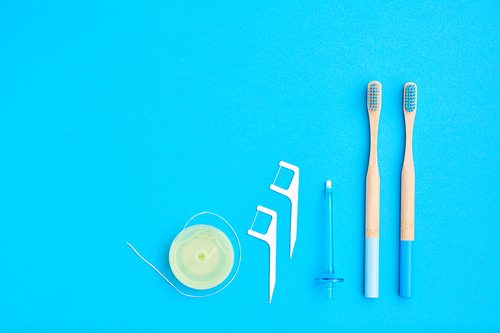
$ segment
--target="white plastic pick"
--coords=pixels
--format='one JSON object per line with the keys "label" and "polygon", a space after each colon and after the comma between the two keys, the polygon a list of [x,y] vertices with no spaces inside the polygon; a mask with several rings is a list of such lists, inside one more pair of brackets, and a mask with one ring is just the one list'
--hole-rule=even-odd
{"label": "white plastic pick", "polygon": [[[291,203],[291,213],[290,236],[290,257],[291,259],[296,240],[297,232],[297,224],[298,202],[299,178],[299,168],[283,161],[279,161],[280,168],[272,185],[270,185],[270,189],[287,197],[288,197]],[[274,184],[278,176],[281,167],[288,169],[294,172],[294,175],[288,189],[286,190],[275,185]]]}
{"label": "white plastic pick", "polygon": [[[248,231],[249,235],[264,241],[268,244],[269,248],[269,253],[270,257],[269,262],[270,263],[269,270],[269,303],[271,303],[272,298],[276,280],[276,260],[277,218],[277,213],[274,211],[261,206],[257,206],[257,212],[251,227]],[[258,213],[261,212],[268,215],[272,217],[270,224],[266,233],[262,234],[255,232],[252,228]]]}

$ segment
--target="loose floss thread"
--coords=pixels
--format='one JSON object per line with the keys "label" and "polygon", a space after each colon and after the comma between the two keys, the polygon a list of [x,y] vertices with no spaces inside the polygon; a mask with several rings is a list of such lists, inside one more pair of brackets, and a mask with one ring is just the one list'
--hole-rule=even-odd
{"label": "loose floss thread", "polygon": [[[214,295],[225,289],[235,278],[240,266],[241,260],[241,247],[239,239],[233,227],[223,218],[219,215],[211,212],[202,212],[195,215],[188,220],[181,231],[173,242],[172,245],[176,242],[179,237],[188,229],[195,228],[197,225],[187,228],[188,224],[195,218],[204,214],[209,214],[217,217],[224,221],[233,233],[237,241],[239,252],[238,262],[236,270],[234,274],[228,282],[220,289],[212,293],[205,295],[193,295],[184,293],[180,290],[170,281],[153,265],[144,258],[139,253],[130,243],[126,243],[135,253],[138,256],[147,264],[152,268],[179,293],[184,296],[195,298],[200,298]],[[214,250],[220,249],[224,252],[225,238],[228,242],[229,240],[222,231],[214,227],[203,225],[198,226],[208,227],[214,229],[206,233],[201,232],[201,238],[207,240],[215,240],[215,245],[209,254],[201,253],[195,253],[195,260],[198,262],[210,259],[214,254]],[[185,242],[192,241],[199,232],[195,230],[195,234],[191,235]],[[206,288],[202,287],[193,289],[209,289],[221,283],[216,283],[218,284]],[[234,257],[230,256],[229,260],[233,260]],[[217,231],[221,233],[223,235],[217,235]],[[226,274],[221,282],[227,278]],[[229,242],[230,249],[232,252],[232,247]],[[232,262],[231,266],[230,270],[232,270]],[[171,255],[168,256],[172,259]],[[233,256],[235,255],[231,252]],[[190,286],[184,283],[185,285]]]}

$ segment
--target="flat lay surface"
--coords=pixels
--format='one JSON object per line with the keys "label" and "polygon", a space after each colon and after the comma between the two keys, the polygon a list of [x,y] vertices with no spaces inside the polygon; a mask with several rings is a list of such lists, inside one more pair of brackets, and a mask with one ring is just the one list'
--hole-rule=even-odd
{"label": "flat lay surface", "polygon": [[[0,184],[0,259],[0,332],[80,331],[133,332],[219,331],[267,332],[332,331],[500,331],[500,229],[498,223],[500,179],[500,25],[500,3],[496,1],[373,1],[192,2],[188,1],[117,2],[49,2],[5,1],[0,4]],[[127,242],[183,291],[190,291],[175,279],[168,261],[171,243],[191,217],[205,210],[220,215],[232,225],[241,243],[241,265],[234,281],[218,294],[205,298],[183,297],[132,251]],[[367,84],[375,79],[383,86],[378,139],[378,160],[380,179],[379,298],[364,298],[365,185],[370,139],[366,94]],[[399,250],[401,174],[405,145],[403,85],[411,81],[418,85],[418,101],[413,132],[413,155],[415,167],[415,239],[413,243],[413,298],[399,297]],[[336,275],[345,281],[334,285],[333,301],[326,301],[325,285],[314,281],[325,272],[325,181],[332,180],[334,203],[334,242]],[[247,235],[259,204],[277,212],[276,285],[269,305],[269,249],[265,242]],[[300,168],[297,233],[293,256],[289,258],[291,200],[270,189],[282,160]],[[259,213],[251,230],[264,234],[271,219]],[[293,173],[281,167],[275,184],[286,189]],[[233,243],[235,265],[239,259],[232,233],[222,230]],[[210,224],[207,213],[189,223]]]}

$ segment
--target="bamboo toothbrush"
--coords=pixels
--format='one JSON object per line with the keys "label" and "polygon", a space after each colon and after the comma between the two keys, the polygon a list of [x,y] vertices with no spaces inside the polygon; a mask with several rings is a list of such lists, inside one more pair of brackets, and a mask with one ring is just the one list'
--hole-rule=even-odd
{"label": "bamboo toothbrush", "polygon": [[381,107],[381,103],[382,85],[377,81],[373,81],[368,84],[367,93],[367,104],[370,127],[370,151],[369,162],[366,180],[365,241],[365,277],[364,281],[365,293],[365,297],[374,298],[378,298],[379,272],[379,215],[380,193],[380,178],[378,169],[377,152],[377,144],[378,126]]}
{"label": "bamboo toothbrush", "polygon": [[417,106],[417,88],[416,84],[412,82],[407,82],[404,87],[403,111],[405,120],[406,136],[405,152],[401,178],[401,218],[400,241],[400,297],[411,297],[412,293],[411,287],[412,279],[411,259],[412,253],[412,244],[414,240],[414,215],[415,183],[415,175],[412,151],[412,137],[414,122]]}

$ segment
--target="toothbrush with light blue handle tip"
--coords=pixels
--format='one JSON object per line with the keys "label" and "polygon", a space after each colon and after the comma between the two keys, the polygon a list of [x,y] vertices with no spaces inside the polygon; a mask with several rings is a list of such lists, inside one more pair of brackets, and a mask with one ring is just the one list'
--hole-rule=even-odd
{"label": "toothbrush with light blue handle tip", "polygon": [[378,126],[381,108],[382,85],[377,81],[373,81],[368,84],[367,93],[367,104],[370,128],[370,149],[369,162],[366,179],[366,197],[365,220],[365,268],[364,289],[365,297],[370,298],[377,298],[379,286],[379,226],[380,192],[380,179],[378,167],[377,152],[377,148]]}
{"label": "toothbrush with light blue handle tip", "polygon": [[415,175],[412,150],[412,137],[414,121],[417,107],[417,87],[415,83],[409,82],[404,85],[404,94],[403,107],[405,120],[406,136],[405,153],[401,177],[401,218],[400,241],[400,297],[412,297],[412,246],[414,239],[414,218],[415,196]]}

